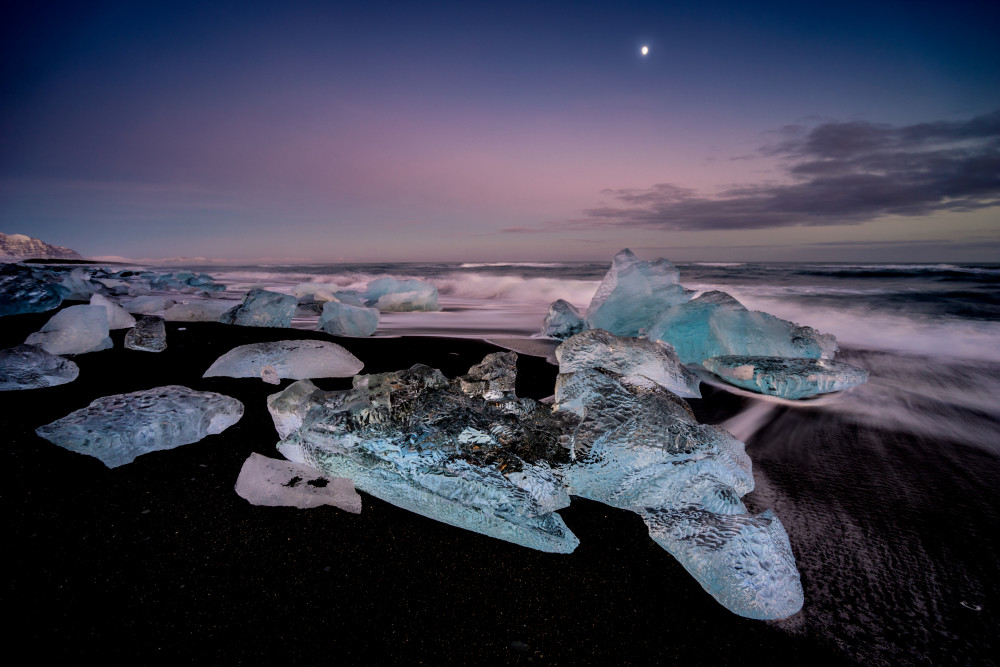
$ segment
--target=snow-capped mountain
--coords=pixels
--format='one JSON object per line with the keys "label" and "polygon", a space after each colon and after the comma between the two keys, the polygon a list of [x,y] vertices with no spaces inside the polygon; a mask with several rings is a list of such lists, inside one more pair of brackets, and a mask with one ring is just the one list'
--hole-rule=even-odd
{"label": "snow-capped mountain", "polygon": [[21,234],[15,234],[9,235],[0,233],[0,259],[27,259],[34,258],[57,259],[84,259],[80,254],[73,250],[65,247],[51,245],[40,240]]}

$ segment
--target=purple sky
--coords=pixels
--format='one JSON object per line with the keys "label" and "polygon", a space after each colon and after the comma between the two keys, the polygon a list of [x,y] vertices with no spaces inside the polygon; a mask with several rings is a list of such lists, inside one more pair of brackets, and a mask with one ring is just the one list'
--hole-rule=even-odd
{"label": "purple sky", "polygon": [[261,3],[24,3],[3,22],[0,110],[0,232],[28,234],[93,256],[259,258],[336,261],[605,259],[625,245],[682,260],[1000,261],[1000,48],[995,33],[1000,11],[985,4],[907,1],[816,6],[799,3],[418,3],[287,3],[281,9]]}

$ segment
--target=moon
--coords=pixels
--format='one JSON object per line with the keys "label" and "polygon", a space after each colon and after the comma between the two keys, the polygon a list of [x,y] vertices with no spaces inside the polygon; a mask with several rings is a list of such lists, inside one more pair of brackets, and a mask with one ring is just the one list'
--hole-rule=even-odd
{"label": "moon", "polygon": [[641,53],[644,57],[648,54],[649,50],[648,46],[645,46],[645,45],[641,47]]}

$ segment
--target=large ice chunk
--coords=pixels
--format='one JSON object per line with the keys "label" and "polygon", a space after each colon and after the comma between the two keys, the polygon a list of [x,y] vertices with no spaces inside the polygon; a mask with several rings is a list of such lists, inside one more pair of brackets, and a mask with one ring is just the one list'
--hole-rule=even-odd
{"label": "large ice chunk", "polygon": [[361,307],[335,301],[329,301],[324,304],[322,313],[318,321],[317,328],[335,336],[358,337],[366,337],[371,335],[377,330],[380,315],[378,310],[374,308]]}
{"label": "large ice chunk", "polygon": [[235,486],[236,493],[252,504],[259,506],[288,506],[305,509],[328,505],[356,514],[361,513],[361,498],[350,479],[329,477],[308,466],[270,458],[254,453],[243,464]]}
{"label": "large ice chunk", "polygon": [[107,311],[102,306],[79,305],[66,308],[58,312],[37,332],[30,334],[24,343],[36,345],[55,355],[80,354],[107,349],[114,347],[109,335]]}
{"label": "large ice chunk", "polygon": [[125,329],[135,326],[136,322],[135,318],[123,308],[103,295],[98,293],[91,295],[90,305],[103,307],[107,312],[109,327],[110,330]]}
{"label": "large ice chunk", "polygon": [[668,307],[688,301],[694,293],[678,284],[679,271],[667,260],[662,258],[649,262],[641,261],[627,248],[615,255],[612,265],[592,299],[585,318],[589,327],[603,329],[620,336],[636,336],[648,329],[656,320],[658,315]]}
{"label": "large ice chunk", "polygon": [[169,449],[199,441],[208,435],[220,433],[240,419],[243,413],[243,404],[236,399],[216,393],[195,391],[184,386],[170,385],[142,391],[99,398],[85,408],[74,412],[61,419],[36,429],[38,435],[63,448],[98,458],[109,467],[115,467],[132,462],[136,457],[148,452]]}
{"label": "large ice chunk", "polygon": [[598,369],[615,374],[626,385],[647,388],[657,385],[683,397],[700,398],[700,380],[694,373],[683,366],[671,346],[661,341],[651,341],[647,339],[620,337],[600,329],[591,329],[570,338],[560,345],[555,352],[559,365],[560,373],[570,373],[589,368]]}
{"label": "large ice chunk", "polygon": [[420,280],[414,279],[400,280],[389,277],[384,277],[370,282],[363,297],[381,312],[420,311],[437,311],[441,310],[438,300],[438,291],[435,286]]}
{"label": "large ice chunk", "polygon": [[166,321],[183,322],[218,322],[220,317],[231,308],[233,302],[220,300],[199,300],[186,303],[178,303],[166,309],[163,316]]}
{"label": "large ice chunk", "polygon": [[791,399],[798,399],[820,394],[840,391],[866,382],[869,375],[867,370],[848,364],[825,359],[741,356],[726,355],[707,359],[703,363],[704,367],[730,384],[756,392]]}
{"label": "large ice chunk", "polygon": [[550,305],[543,322],[542,335],[554,338],[565,339],[583,331],[587,328],[587,324],[573,305],[564,300],[560,299]]}
{"label": "large ice chunk", "polygon": [[297,379],[331,377],[351,377],[363,369],[363,363],[343,347],[328,341],[306,340],[287,340],[244,345],[234,348],[217,359],[205,373],[203,377],[227,376],[232,377],[261,377],[265,369],[271,367],[278,377]]}
{"label": "large ice chunk", "polygon": [[32,345],[24,344],[0,351],[0,391],[29,389],[61,385],[72,381],[78,377],[79,369],[75,363],[62,357],[48,353],[43,348]]}
{"label": "large ice chunk", "polygon": [[672,344],[683,363],[701,363],[708,358],[722,355],[771,356],[802,358],[830,358],[837,350],[835,338],[831,335],[821,333],[810,327],[798,325],[763,312],[749,310],[729,294],[719,291],[709,291],[686,303],[674,306],[664,311],[648,332],[649,338],[662,340]]}
{"label": "large ice chunk", "polygon": [[31,271],[14,265],[0,265],[0,316],[26,313],[43,312],[58,307],[62,301],[64,290],[33,275]]}
{"label": "large ice chunk", "polygon": [[297,299],[293,296],[265,290],[260,288],[255,288],[250,290],[241,304],[224,313],[218,320],[223,323],[243,326],[287,328],[291,326],[291,322],[297,306]]}
{"label": "large ice chunk", "polygon": [[151,315],[141,317],[134,327],[126,333],[124,344],[125,348],[139,351],[158,352],[165,350],[167,346],[166,339],[166,330],[163,318]]}

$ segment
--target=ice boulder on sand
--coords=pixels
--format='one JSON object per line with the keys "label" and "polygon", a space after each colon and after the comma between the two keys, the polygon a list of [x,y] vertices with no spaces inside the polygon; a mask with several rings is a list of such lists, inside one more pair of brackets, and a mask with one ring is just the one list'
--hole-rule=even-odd
{"label": "ice boulder on sand", "polygon": [[114,347],[109,335],[107,310],[102,306],[79,305],[66,308],[58,312],[38,331],[29,335],[25,343],[31,345],[36,345],[55,355],[80,354],[107,349]]}
{"label": "ice boulder on sand", "polygon": [[819,394],[840,391],[866,382],[869,375],[867,370],[848,364],[825,359],[741,356],[727,355],[706,359],[703,363],[704,367],[729,383],[748,390],[789,399],[800,399]]}
{"label": "ice boulder on sand", "polygon": [[28,313],[41,312],[54,309],[60,305],[63,299],[64,290],[37,277],[29,270],[13,265],[0,265],[0,316]]}
{"label": "ice boulder on sand", "polygon": [[134,326],[136,322],[135,318],[123,308],[103,295],[98,293],[91,295],[90,305],[104,307],[107,313],[109,329],[113,330],[130,328]]}
{"label": "ice boulder on sand", "polygon": [[165,321],[184,322],[217,322],[223,314],[231,309],[233,301],[211,300],[200,300],[187,303],[180,303],[171,306],[164,311],[164,317]]}
{"label": "ice boulder on sand", "polygon": [[380,315],[379,310],[373,308],[361,307],[334,301],[329,301],[324,304],[322,313],[318,321],[317,328],[335,336],[356,337],[365,337],[370,336],[374,333],[378,326]]}
{"label": "ice boulder on sand", "polygon": [[111,468],[132,462],[136,457],[151,451],[165,450],[200,441],[206,436],[220,433],[241,419],[244,405],[236,399],[216,393],[195,391],[183,386],[170,385],[142,391],[99,398],[85,408],[74,412],[61,419],[36,429],[39,436],[63,448],[98,458]]}
{"label": "ice boulder on sand", "polygon": [[298,303],[294,296],[273,292],[258,288],[249,291],[241,304],[224,313],[218,320],[223,323],[244,326],[289,328]]}
{"label": "ice boulder on sand", "polygon": [[651,341],[647,339],[620,337],[600,329],[592,329],[569,338],[556,349],[560,373],[570,373],[589,368],[598,369],[618,376],[623,384],[643,388],[651,388],[656,384],[682,397],[700,398],[700,380],[693,372],[685,368],[670,345],[659,341]]}
{"label": "ice boulder on sand", "polygon": [[362,297],[381,312],[428,311],[437,311],[441,310],[438,300],[438,291],[436,287],[426,282],[415,279],[399,280],[389,277],[385,277],[371,281]]}
{"label": "ice boulder on sand", "polygon": [[166,331],[163,318],[157,316],[147,315],[141,317],[134,327],[126,333],[124,344],[125,348],[139,351],[158,352],[165,350],[167,346],[166,339]]}
{"label": "ice boulder on sand", "polygon": [[351,377],[363,369],[363,363],[343,347],[328,341],[306,340],[289,340],[244,345],[235,348],[218,358],[205,373],[203,377],[225,376],[230,377],[260,377],[269,368],[280,378],[302,379],[332,377]]}
{"label": "ice boulder on sand", "polygon": [[236,493],[252,504],[258,506],[287,506],[305,509],[328,505],[356,514],[361,513],[361,498],[350,479],[327,477],[312,467],[266,457],[254,452],[243,464],[235,486]]}
{"label": "ice boulder on sand", "polygon": [[72,381],[78,377],[79,369],[75,363],[62,357],[48,353],[43,348],[32,345],[24,344],[0,351],[0,391],[29,389],[61,385]]}
{"label": "ice boulder on sand", "polygon": [[554,338],[565,339],[570,337],[587,329],[586,323],[574,306],[564,300],[560,299],[550,305],[543,322],[542,335]]}

